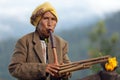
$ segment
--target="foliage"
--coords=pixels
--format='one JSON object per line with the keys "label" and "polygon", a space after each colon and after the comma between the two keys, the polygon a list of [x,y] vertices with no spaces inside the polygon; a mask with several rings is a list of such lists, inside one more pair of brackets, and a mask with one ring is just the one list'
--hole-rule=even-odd
{"label": "foliage", "polygon": [[[90,39],[90,49],[89,53],[90,57],[95,57],[109,55],[113,56],[117,56],[117,52],[119,40],[119,36],[117,32],[113,33],[112,36],[108,37],[110,36],[106,35],[107,31],[106,27],[103,21],[101,21],[97,23],[95,27],[95,29],[92,29],[94,30],[90,33],[89,37]],[[91,68],[93,72],[97,72],[101,70],[101,69],[100,65],[96,65]]]}

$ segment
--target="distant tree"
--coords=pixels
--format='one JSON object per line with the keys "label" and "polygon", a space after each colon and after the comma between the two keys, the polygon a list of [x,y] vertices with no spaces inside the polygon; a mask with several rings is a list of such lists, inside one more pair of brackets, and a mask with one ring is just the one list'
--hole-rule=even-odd
{"label": "distant tree", "polygon": [[[118,57],[117,50],[118,52],[117,48],[118,49],[119,36],[117,32],[111,34],[113,35],[109,37],[110,36],[106,34],[107,32],[105,25],[103,21],[101,21],[97,23],[93,30],[92,32],[91,30],[89,37],[90,41],[90,45],[89,52],[90,57],[96,57],[108,55],[114,56],[118,58],[117,55]],[[91,68],[91,69],[93,72],[97,72],[103,68],[99,65],[96,65]]]}

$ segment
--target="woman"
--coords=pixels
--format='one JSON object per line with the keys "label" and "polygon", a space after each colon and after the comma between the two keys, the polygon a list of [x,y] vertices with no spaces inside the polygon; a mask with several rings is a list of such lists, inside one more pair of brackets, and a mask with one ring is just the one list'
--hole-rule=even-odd
{"label": "woman", "polygon": [[[44,3],[36,8],[33,12],[31,18],[31,23],[36,27],[35,32],[30,33],[24,36],[17,41],[12,57],[11,62],[9,66],[9,71],[11,75],[19,79],[20,80],[57,80],[68,79],[69,73],[66,73],[61,76],[58,75],[58,72],[60,68],[59,65],[54,64],[54,60],[53,53],[51,47],[51,42],[49,38],[49,31],[50,29],[53,33],[58,21],[58,17],[56,12],[54,8],[52,7],[50,3],[46,2]],[[68,45],[66,41],[58,36],[54,35],[55,44],[56,46],[57,56],[59,64],[65,64],[70,62],[70,61],[67,54],[68,50]]]}

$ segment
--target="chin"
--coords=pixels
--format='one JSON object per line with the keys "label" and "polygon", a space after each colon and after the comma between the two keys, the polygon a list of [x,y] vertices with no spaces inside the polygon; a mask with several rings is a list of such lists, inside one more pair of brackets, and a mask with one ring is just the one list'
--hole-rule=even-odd
{"label": "chin", "polygon": [[49,34],[47,34],[43,35],[47,38],[49,37]]}

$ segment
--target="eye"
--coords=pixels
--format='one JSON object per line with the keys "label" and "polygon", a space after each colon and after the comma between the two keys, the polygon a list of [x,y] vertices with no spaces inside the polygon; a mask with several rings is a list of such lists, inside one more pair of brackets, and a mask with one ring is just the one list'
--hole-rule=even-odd
{"label": "eye", "polygon": [[49,18],[47,17],[42,18],[45,20]]}
{"label": "eye", "polygon": [[57,19],[56,18],[52,18],[52,20],[57,21]]}

